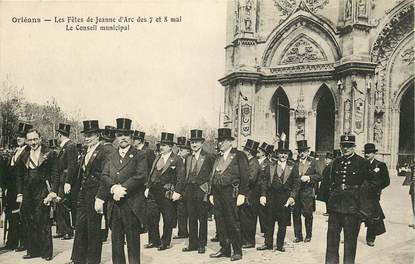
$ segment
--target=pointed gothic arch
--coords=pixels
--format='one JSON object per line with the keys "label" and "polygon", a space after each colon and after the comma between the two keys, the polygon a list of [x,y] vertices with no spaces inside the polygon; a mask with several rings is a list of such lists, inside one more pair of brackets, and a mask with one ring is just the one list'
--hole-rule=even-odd
{"label": "pointed gothic arch", "polygon": [[286,146],[289,146],[290,123],[290,106],[289,99],[287,95],[282,87],[278,87],[274,93],[271,99],[271,110],[275,116],[275,136],[280,136],[285,133],[286,139]]}

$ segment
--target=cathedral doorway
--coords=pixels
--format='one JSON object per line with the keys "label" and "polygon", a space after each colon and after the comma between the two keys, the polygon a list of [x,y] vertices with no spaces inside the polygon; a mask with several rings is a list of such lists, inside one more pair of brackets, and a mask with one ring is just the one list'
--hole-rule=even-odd
{"label": "cathedral doorway", "polygon": [[273,112],[274,110],[276,126],[275,135],[285,142],[285,145],[288,149],[289,143],[289,136],[290,114],[290,106],[288,98],[284,90],[280,86],[274,94],[271,101]]}
{"label": "cathedral doorway", "polygon": [[332,94],[329,88],[324,84],[323,84],[317,92],[314,99],[313,106],[315,106],[316,114],[316,146],[315,150],[318,155],[322,155],[326,152],[332,152],[334,148],[335,126],[335,102]]}

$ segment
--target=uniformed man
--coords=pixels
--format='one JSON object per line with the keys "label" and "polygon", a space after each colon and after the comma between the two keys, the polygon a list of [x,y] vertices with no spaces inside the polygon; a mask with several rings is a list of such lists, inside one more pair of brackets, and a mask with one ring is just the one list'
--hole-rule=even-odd
{"label": "uniformed man", "polygon": [[[169,249],[172,237],[172,230],[175,225],[176,205],[174,202],[180,199],[182,195],[176,191],[182,188],[178,188],[177,184],[183,183],[184,173],[184,166],[181,158],[172,152],[174,134],[171,133],[161,132],[160,149],[160,153],[156,158],[153,164],[147,180],[147,188],[144,195],[154,204],[156,205],[151,214],[153,216],[148,223],[148,231],[151,238],[151,243],[146,245],[145,248],[151,248],[158,247],[158,250],[164,250]],[[160,215],[161,214],[163,218],[163,233],[160,239],[159,227]]]}
{"label": "uniformed man", "polygon": [[317,169],[317,164],[314,158],[309,156],[309,148],[307,145],[307,140],[297,141],[298,159],[298,171],[301,183],[297,196],[293,212],[293,217],[295,238],[294,243],[298,243],[303,241],[302,224],[301,214],[305,219],[305,224],[306,236],[303,242],[310,242],[312,237],[313,213],[315,210],[315,187],[322,178]]}
{"label": "uniformed man", "polygon": [[26,246],[27,250],[27,254],[22,257],[25,259],[40,257],[48,261],[52,259],[53,253],[50,212],[51,212],[50,204],[57,198],[60,178],[58,172],[58,165],[56,153],[47,148],[41,144],[41,134],[35,129],[29,129],[26,135],[26,141],[30,147],[30,150],[23,153],[18,165],[17,192],[18,193],[16,201],[23,204],[21,208],[26,231],[28,236]]}
{"label": "uniformed man", "polygon": [[95,211],[103,213],[103,200],[108,196],[108,219],[111,227],[112,255],[112,263],[117,264],[125,264],[126,260],[124,250],[126,240],[128,252],[128,263],[135,264],[140,263],[140,234],[144,232],[144,228],[146,220],[145,213],[145,199],[144,194],[146,178],[148,173],[147,162],[145,153],[139,151],[132,146],[132,139],[131,120],[127,118],[119,118],[115,120],[117,124],[115,132],[118,144],[118,151],[111,154],[106,163],[102,175],[102,182],[95,203]]}
{"label": "uniformed man", "polygon": [[368,162],[362,157],[355,153],[355,135],[342,135],[340,139],[340,145],[343,156],[334,160],[331,177],[331,192],[328,204],[329,212],[326,255],[325,264],[335,264],[339,263],[339,254],[340,234],[343,229],[344,236],[344,255],[343,259],[345,264],[351,264],[355,263],[357,240],[360,228],[359,203],[359,193],[361,185],[368,177]]}
{"label": "uniformed man", "polygon": [[59,229],[63,240],[71,239],[73,235],[73,229],[71,218],[72,205],[71,200],[70,191],[74,181],[77,176],[76,166],[77,160],[77,151],[76,144],[69,139],[70,131],[70,125],[62,123],[60,123],[57,130],[58,137],[57,138],[57,143],[59,144],[58,159],[58,172],[60,176],[60,183],[58,196],[60,200],[56,205],[56,215],[57,229]]}
{"label": "uniformed man", "polygon": [[[187,238],[189,237],[188,226],[188,213],[186,205],[186,202],[184,198],[183,198],[177,201],[177,225],[178,229],[177,236],[174,236],[173,239],[178,239]],[[186,162],[188,156],[190,156],[191,152],[190,141],[185,138],[187,137],[178,137],[177,140],[177,146],[179,150],[178,154],[182,159],[184,166],[186,166],[185,162]]]}
{"label": "uniformed man", "polygon": [[388,186],[389,186],[390,182],[389,172],[385,163],[380,161],[375,158],[377,151],[375,144],[371,143],[367,143],[364,147],[364,153],[365,157],[369,162],[369,177],[368,179],[369,187],[367,191],[365,189],[365,194],[370,195],[372,206],[370,211],[374,213],[365,221],[367,227],[366,240],[367,245],[373,247],[376,236],[382,233],[386,232],[383,220],[385,216],[381,207],[380,202],[380,198],[382,190]]}
{"label": "uniformed man", "polygon": [[106,159],[103,146],[100,142],[100,130],[98,120],[85,120],[83,123],[83,133],[85,140],[85,144],[87,148],[85,155],[82,156],[82,161],[79,169],[80,189],[78,194],[77,213],[77,217],[75,227],[75,235],[71,258],[71,263],[77,264],[90,263],[96,264],[101,262],[102,241],[101,234],[101,226],[102,212],[97,212],[94,210],[95,200],[102,177],[102,172]]}
{"label": "uniformed man", "polygon": [[[242,259],[242,247],[240,221],[236,209],[244,203],[249,191],[248,183],[249,185],[248,161],[244,153],[231,147],[234,139],[230,128],[218,128],[218,144],[220,151],[224,154],[217,157],[214,165],[210,183],[211,189],[209,199],[214,206],[215,219],[217,224],[217,232],[221,247],[218,252],[210,255],[211,258],[228,257],[233,261]],[[231,247],[234,253],[231,256]]]}
{"label": "uniformed man", "polygon": [[261,187],[261,194],[260,201],[261,205],[266,207],[267,215],[267,229],[265,235],[265,242],[263,246],[257,248],[257,250],[273,250],[273,238],[276,220],[278,223],[278,229],[276,242],[278,251],[285,252],[284,243],[286,232],[286,227],[291,225],[291,208],[289,207],[295,205],[295,198],[298,192],[300,183],[298,172],[298,165],[288,159],[289,150],[285,146],[284,142],[280,141],[276,150],[277,160],[276,162],[271,162],[269,166],[266,167]]}
{"label": "uniformed man", "polygon": [[[265,172],[265,168],[270,164],[271,160],[271,156],[274,150],[274,146],[266,143],[267,142],[263,142],[258,148],[257,158],[260,166],[261,168],[262,174],[263,176]],[[264,234],[265,234],[266,230],[266,222],[267,224],[266,217],[266,207],[262,206],[259,206],[259,209],[258,214],[259,212],[260,232]]]}
{"label": "uniformed man", "polygon": [[413,159],[410,165],[411,172],[410,170],[410,188],[409,193],[411,200],[412,210],[412,214],[413,218],[412,219],[412,223],[408,225],[410,228],[415,229],[415,163]]}
{"label": "uniformed man", "polygon": [[204,150],[202,148],[204,141],[202,130],[194,129],[190,131],[190,142],[192,153],[186,157],[186,174],[184,184],[179,185],[179,188],[184,188],[184,190],[179,189],[179,193],[184,193],[184,199],[186,204],[189,217],[189,242],[188,246],[182,249],[183,252],[198,251],[199,255],[205,253],[205,248],[207,244],[207,233],[208,227],[207,223],[208,211],[208,206],[207,195],[209,187],[209,181],[215,157]]}
{"label": "uniformed man", "polygon": [[248,161],[249,177],[249,183],[248,185],[249,189],[247,199],[243,205],[239,207],[239,215],[241,222],[242,248],[255,248],[255,240],[257,220],[259,213],[259,209],[260,187],[260,183],[262,179],[262,172],[261,167],[256,157],[258,150],[259,142],[248,139],[243,149],[243,151],[247,157]]}
{"label": "uniformed man", "polygon": [[27,233],[23,224],[22,220],[21,209],[20,211],[21,203],[16,203],[17,189],[17,185],[18,171],[17,166],[20,160],[25,155],[21,155],[31,149],[26,144],[26,134],[28,130],[32,128],[32,125],[23,123],[19,123],[16,139],[17,146],[12,157],[8,162],[7,171],[4,175],[3,182],[3,195],[5,195],[5,218],[7,219],[8,229],[6,245],[2,249],[21,251],[26,250],[26,241]]}

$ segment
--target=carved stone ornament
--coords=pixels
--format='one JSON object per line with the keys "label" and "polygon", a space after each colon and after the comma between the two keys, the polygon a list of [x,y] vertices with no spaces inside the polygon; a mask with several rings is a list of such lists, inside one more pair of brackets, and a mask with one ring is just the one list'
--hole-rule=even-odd
{"label": "carved stone ornament", "polygon": [[401,55],[401,57],[402,61],[408,65],[409,65],[413,64],[414,60],[414,47],[413,45],[403,51]]}
{"label": "carved stone ornament", "polygon": [[315,12],[318,9],[323,9],[329,2],[329,0],[274,0],[275,4],[280,10],[284,16],[288,15],[294,11],[298,4],[302,1],[304,2],[307,7],[311,12]]}
{"label": "carved stone ornament", "polygon": [[327,58],[320,47],[312,40],[307,38],[305,36],[296,40],[294,44],[291,45],[282,57],[281,64],[294,64],[312,62],[327,61]]}

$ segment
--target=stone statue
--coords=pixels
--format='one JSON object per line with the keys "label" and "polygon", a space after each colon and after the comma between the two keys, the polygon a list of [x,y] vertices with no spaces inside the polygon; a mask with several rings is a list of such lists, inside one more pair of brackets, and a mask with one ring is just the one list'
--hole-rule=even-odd
{"label": "stone statue", "polygon": [[359,0],[358,5],[358,15],[361,16],[365,17],[367,16],[366,7],[366,0]]}
{"label": "stone statue", "polygon": [[374,124],[374,141],[378,143],[381,143],[383,138],[382,122],[380,118],[377,118],[375,123]]}
{"label": "stone statue", "polygon": [[345,17],[346,19],[351,17],[352,11],[352,0],[346,0],[345,11]]}

